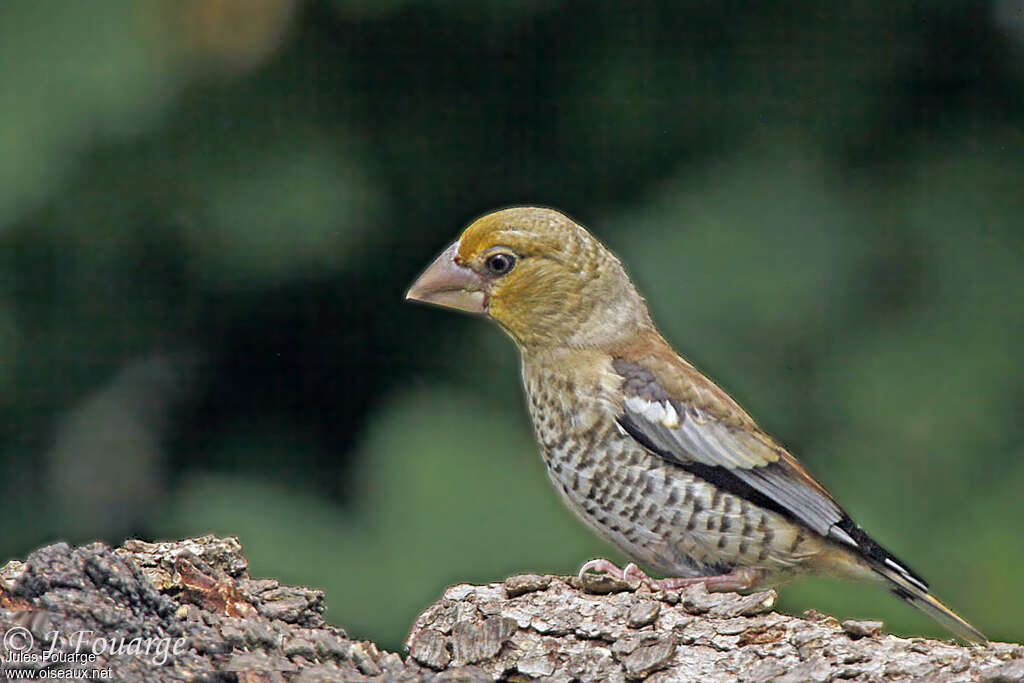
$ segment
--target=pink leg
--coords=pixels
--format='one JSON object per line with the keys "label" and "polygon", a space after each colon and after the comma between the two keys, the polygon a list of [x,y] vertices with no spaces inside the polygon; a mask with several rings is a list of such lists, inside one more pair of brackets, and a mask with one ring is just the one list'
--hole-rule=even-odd
{"label": "pink leg", "polygon": [[699,583],[703,583],[708,591],[742,591],[751,589],[763,577],[763,571],[755,568],[738,568],[727,574],[696,577],[671,577],[660,579],[654,579],[641,570],[635,563],[629,563],[623,570],[607,559],[600,558],[586,562],[579,570],[580,577],[587,572],[606,572],[627,582],[636,579],[646,584],[653,590],[675,590]]}

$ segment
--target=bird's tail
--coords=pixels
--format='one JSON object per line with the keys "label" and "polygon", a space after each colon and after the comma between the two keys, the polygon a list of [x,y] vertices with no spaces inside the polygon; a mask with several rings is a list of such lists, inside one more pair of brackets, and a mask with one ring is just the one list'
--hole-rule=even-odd
{"label": "bird's tail", "polygon": [[870,568],[875,575],[884,580],[895,595],[924,613],[955,635],[968,642],[979,643],[988,643],[987,638],[977,629],[942,603],[930,593],[927,581],[875,541],[860,527],[847,517],[838,526],[844,533],[845,537],[851,541],[860,557]]}
{"label": "bird's tail", "polygon": [[873,570],[886,580],[895,595],[924,613],[955,635],[968,642],[979,643],[988,643],[987,638],[977,629],[931,594],[927,582],[893,555],[876,544],[867,559]]}
{"label": "bird's tail", "polygon": [[908,581],[902,573],[893,569],[876,567],[876,571],[883,575],[891,585],[891,590],[895,595],[924,613],[958,637],[966,641],[976,643],[988,643],[987,638],[977,629],[936,598],[928,591],[927,586],[923,587],[914,581]]}

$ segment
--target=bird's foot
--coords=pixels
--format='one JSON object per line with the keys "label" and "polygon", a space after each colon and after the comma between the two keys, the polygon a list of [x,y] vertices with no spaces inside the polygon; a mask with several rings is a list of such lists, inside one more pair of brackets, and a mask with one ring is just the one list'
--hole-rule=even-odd
{"label": "bird's foot", "polygon": [[752,568],[738,568],[727,574],[695,577],[671,577],[656,579],[647,574],[634,563],[630,563],[621,569],[611,561],[603,558],[598,558],[585,563],[579,570],[579,577],[588,572],[607,573],[628,583],[638,580],[641,584],[645,584],[652,590],[676,590],[700,583],[704,584],[708,591],[724,592],[749,590],[757,584],[763,576],[763,570]]}
{"label": "bird's foot", "polygon": [[[625,578],[625,571],[609,560],[604,558],[596,558],[585,563],[579,568],[578,575],[581,579],[585,573],[607,573],[617,578]],[[631,563],[625,569],[636,566]]]}

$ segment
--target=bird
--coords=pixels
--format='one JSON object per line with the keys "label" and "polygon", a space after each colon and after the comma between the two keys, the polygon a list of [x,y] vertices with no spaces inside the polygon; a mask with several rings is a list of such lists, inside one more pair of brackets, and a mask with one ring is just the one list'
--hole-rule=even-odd
{"label": "bird", "polygon": [[522,206],[494,211],[475,220],[432,262],[407,291],[406,299],[488,317],[507,333],[518,347],[528,410],[547,474],[567,506],[585,525],[632,560],[623,569],[603,557],[586,562],[579,572],[606,572],[628,581],[639,580],[654,590],[676,590],[701,582],[710,591],[749,591],[773,587],[802,576],[822,575],[880,584],[967,642],[986,643],[986,636],[932,595],[924,578],[870,537],[796,458],[755,422],[734,399],[677,352],[655,327],[645,301],[614,254],[575,220],[551,208]]}

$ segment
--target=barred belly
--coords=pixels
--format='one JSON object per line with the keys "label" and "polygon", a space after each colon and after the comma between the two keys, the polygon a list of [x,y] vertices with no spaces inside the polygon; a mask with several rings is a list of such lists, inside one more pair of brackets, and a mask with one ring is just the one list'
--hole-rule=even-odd
{"label": "barred belly", "polygon": [[[797,569],[803,561],[819,552],[822,546],[818,536],[774,512],[759,507],[724,490],[651,453],[619,429],[615,419],[615,406],[597,392],[581,397],[570,379],[547,372],[541,377],[524,373],[530,413],[549,477],[570,509],[592,530],[618,548],[643,569],[678,577],[724,574],[736,567],[761,567],[771,574]],[[565,405],[562,396],[574,396],[572,408]]]}

